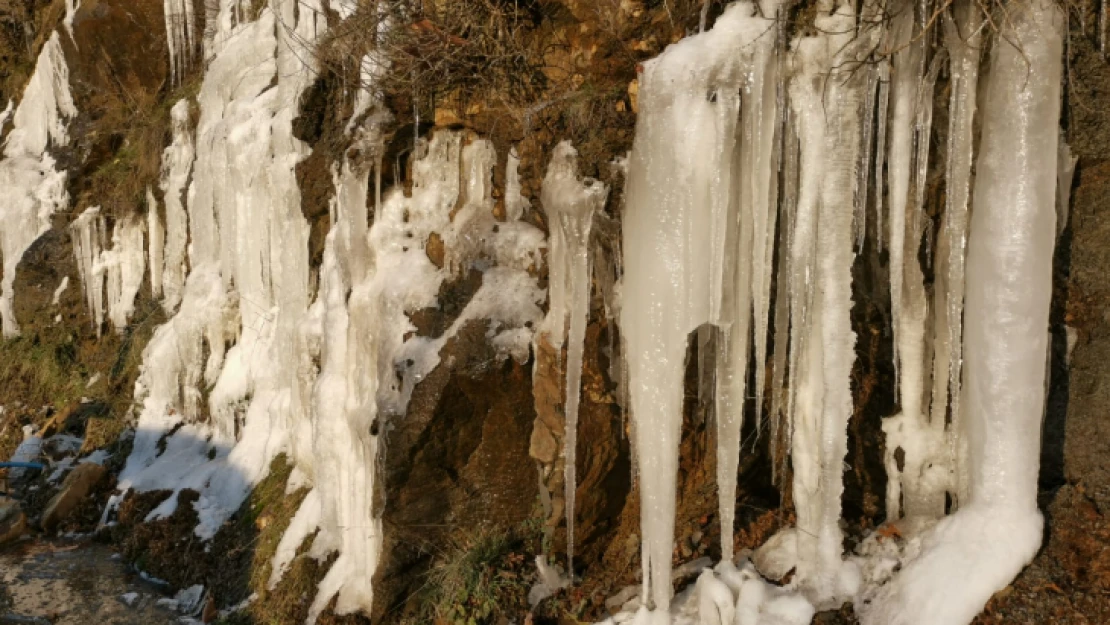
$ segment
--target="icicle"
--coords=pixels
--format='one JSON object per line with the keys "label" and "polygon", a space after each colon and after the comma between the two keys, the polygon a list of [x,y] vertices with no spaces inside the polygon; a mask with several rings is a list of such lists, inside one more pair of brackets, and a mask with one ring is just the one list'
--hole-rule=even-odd
{"label": "icicle", "polygon": [[[735,198],[740,183],[737,169],[737,118],[744,63],[753,42],[773,30],[771,21],[756,17],[751,3],[730,4],[713,29],[670,46],[659,58],[644,63],[640,84],[640,113],[629,168],[623,247],[625,272],[622,284],[621,324],[628,358],[631,402],[640,479],[643,544],[643,606],[638,622],[665,621],[672,593],[670,570],[673,543],[678,445],[682,416],[682,381],[688,334],[707,321],[721,326],[723,353],[732,345],[730,336],[747,335],[727,322],[747,318],[751,306],[730,308],[722,296],[750,294],[750,288],[735,289],[741,248],[728,249],[727,243],[741,239],[741,233],[725,224],[736,223]],[[718,407],[718,422],[724,429],[728,419],[740,413]],[[733,507],[727,484],[718,484],[723,506]],[[718,399],[736,382],[718,376]],[[736,435],[735,455],[739,455],[739,439]]]}
{"label": "icicle", "polygon": [[1104,59],[1107,57],[1107,24],[1108,8],[1110,5],[1107,0],[1101,0],[1098,11],[1099,45],[1099,50]]}
{"label": "icicle", "polygon": [[123,332],[134,309],[135,298],[141,286],[146,267],[146,260],[144,252],[144,222],[135,215],[129,215],[117,220],[113,229],[111,250],[102,252],[98,264],[97,270],[106,274],[106,298],[108,310],[108,316],[117,332]]}
{"label": "icicle", "polygon": [[70,226],[78,272],[84,290],[86,302],[98,337],[100,336],[105,314],[104,291],[104,275],[98,263],[105,244],[104,224],[99,207],[94,206],[85,210]]}
{"label": "icicle", "polygon": [[[773,481],[777,483],[784,469],[791,432],[788,410],[785,405],[784,390],[790,341],[790,314],[792,303],[792,272],[790,244],[794,236],[794,215],[797,197],[799,146],[792,116],[788,107],[784,112],[788,119],[784,125],[783,170],[782,176],[783,194],[781,210],[779,241],[779,264],[775,305],[774,363],[773,367],[771,428],[772,474]],[[780,446],[785,442],[785,447],[780,453]]]}
{"label": "icicle", "polygon": [[960,393],[964,288],[964,271],[967,241],[974,126],[980,57],[982,17],[978,7],[969,1],[957,5],[956,22],[949,18],[945,21],[945,43],[951,59],[951,85],[947,155],[946,186],[946,204],[938,248],[935,290],[936,343],[932,405],[932,420],[934,424],[945,423],[950,399],[949,454],[949,470],[954,473],[956,501],[961,501],[967,496],[966,473],[960,449]]}
{"label": "icicle", "polygon": [[146,193],[147,227],[149,235],[149,252],[151,295],[155,298],[161,297],[162,293],[165,237],[165,232],[162,225],[156,199],[149,185]]}
{"label": "icicle", "polygon": [[577,426],[580,398],[585,336],[589,313],[591,282],[589,243],[594,216],[603,210],[608,194],[608,186],[595,180],[578,176],[577,153],[568,141],[563,141],[555,148],[542,186],[541,199],[551,230],[559,229],[561,235],[559,239],[564,248],[556,257],[562,260],[562,267],[551,266],[549,284],[560,282],[570,300],[557,309],[553,299],[550,314],[565,320],[558,324],[561,329],[569,315],[566,375],[565,433],[564,444],[565,499],[568,559],[568,573],[573,579],[574,518],[576,487],[576,456]]}
{"label": "icicle", "polygon": [[1078,157],[1072,155],[1070,146],[1066,143],[1062,130],[1059,143],[1057,190],[1057,237],[1061,236],[1068,224],[1070,204],[1071,189]]}
{"label": "icicle", "polygon": [[519,165],[520,161],[515,145],[508,152],[506,164],[506,177],[505,202],[506,218],[511,221],[521,220],[525,210],[531,206],[529,202],[521,193],[521,186],[519,174]]}
{"label": "icicle", "polygon": [[[747,198],[750,203],[741,205],[742,212],[752,212],[751,265],[752,315],[754,319],[755,399],[755,423],[757,432],[761,431],[765,382],[770,294],[777,212],[778,183],[775,133],[781,122],[777,117],[779,63],[775,53],[776,39],[768,35],[758,38],[753,50],[747,87],[742,108],[743,140],[750,143],[749,158],[743,160],[742,198]],[[746,349],[741,356],[746,362],[748,356]],[[731,527],[727,533],[731,538]]]}
{"label": "icicle", "polygon": [[171,79],[171,83],[175,85],[180,83],[184,75],[190,68],[195,47],[195,32],[193,0],[164,0],[163,5]]}
{"label": "icicle", "polygon": [[794,466],[794,495],[798,518],[796,538],[797,562],[795,582],[816,606],[833,606],[856,591],[859,571],[842,560],[842,535],[839,525],[841,504],[843,460],[847,452],[847,425],[852,412],[850,374],[854,359],[855,337],[850,324],[852,247],[853,183],[856,179],[860,147],[860,116],[864,95],[860,77],[838,68],[849,67],[862,46],[852,45],[855,21],[850,5],[841,5],[831,16],[815,18],[820,35],[799,40],[796,45],[797,72],[789,88],[802,142],[798,212],[795,234],[794,270],[808,273],[804,291],[811,300],[808,317],[793,330],[805,337],[799,357],[798,391],[792,451]]}
{"label": "icicle", "polygon": [[[886,462],[888,470],[888,519],[896,519],[903,514],[908,517],[938,518],[945,513],[945,492],[949,482],[949,473],[945,455],[943,419],[932,423],[926,404],[926,365],[931,362],[925,328],[930,313],[925,289],[923,272],[918,253],[928,218],[924,215],[924,200],[932,126],[933,88],[943,57],[939,53],[933,60],[929,71],[917,87],[917,102],[915,107],[912,200],[906,208],[903,245],[901,313],[897,340],[900,371],[900,392],[901,414],[883,420],[883,429],[886,434]],[[899,448],[904,452],[900,471],[894,455]],[[891,276],[899,269],[891,262]]]}
{"label": "icicle", "polygon": [[177,102],[171,110],[173,137],[172,143],[163,151],[160,187],[162,191],[166,216],[165,231],[164,264],[161,281],[164,297],[161,304],[167,312],[175,311],[181,301],[184,292],[187,263],[186,255],[189,242],[189,220],[185,206],[186,189],[191,176],[195,151],[189,117],[190,107],[187,98]]}
{"label": "icicle", "polygon": [[34,72],[24,91],[22,100],[11,115],[12,128],[4,139],[2,157],[0,161],[0,188],[7,193],[6,202],[0,206],[0,255],[2,259],[3,275],[0,281],[0,318],[3,336],[8,338],[18,335],[19,331],[12,306],[14,282],[18,265],[24,253],[50,226],[50,216],[67,206],[69,201],[64,168],[58,168],[48,148],[65,146],[68,142],[67,123],[77,112],[69,90],[68,71],[62,46],[56,32],[50,36],[38,57]]}
{"label": "icicle", "polygon": [[854,230],[857,254],[862,251],[867,230],[866,218],[869,193],[868,185],[871,167],[874,137],[874,113],[877,96],[878,70],[870,67],[867,71],[867,79],[863,104],[863,115],[861,139],[861,159],[854,189],[855,205]]}
{"label": "icicle", "polygon": [[883,58],[877,66],[878,84],[877,133],[875,147],[874,185],[875,189],[875,236],[877,251],[886,250],[886,232],[884,228],[884,212],[883,208],[885,161],[886,152],[887,124],[889,111],[890,71],[890,62],[888,58]]}
{"label": "icicle", "polygon": [[893,107],[889,130],[888,181],[890,209],[889,220],[889,251],[890,285],[896,388],[901,386],[902,350],[903,268],[905,261],[905,236],[910,194],[913,136],[913,106],[921,80],[923,51],[921,42],[912,42],[913,9],[911,3],[905,2],[900,13],[892,17],[892,39],[894,50],[892,91]]}

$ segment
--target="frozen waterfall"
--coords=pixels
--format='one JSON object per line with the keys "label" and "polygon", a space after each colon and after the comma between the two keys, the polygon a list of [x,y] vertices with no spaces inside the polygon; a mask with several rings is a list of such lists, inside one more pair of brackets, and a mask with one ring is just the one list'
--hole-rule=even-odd
{"label": "frozen waterfall", "polygon": [[[640,113],[628,180],[622,313],[641,488],[643,586],[640,607],[613,617],[616,622],[666,623],[808,623],[813,609],[829,609],[851,600],[866,624],[969,623],[993,592],[1009,583],[1039,547],[1041,520],[1035,500],[1047,333],[1055,223],[1062,17],[1049,0],[1035,0],[1012,12],[995,37],[979,105],[976,101],[984,20],[974,2],[956,2],[938,26],[913,2],[820,2],[814,35],[798,37],[785,48],[774,37],[775,2],[732,4],[709,31],[684,39],[644,66],[639,88]],[[867,231],[864,219],[873,193],[879,244],[888,248],[900,414],[884,420],[889,478],[887,513],[916,546],[893,555],[874,539],[846,554],[840,527],[841,484],[852,405],[852,263]],[[717,372],[718,469],[724,561],[673,601],[670,574],[687,335],[706,322],[721,328],[723,360]],[[731,544],[739,431],[749,356],[758,366],[755,415],[762,410],[769,300],[776,300],[770,417],[789,442],[797,522],[760,549],[758,561],[794,577],[784,589],[765,585],[745,559],[734,563]],[[933,245],[923,207],[928,167],[939,156],[931,145],[934,84],[946,66],[951,86],[945,161],[949,196],[934,253],[936,284],[926,285],[921,244]],[[810,606],[792,611],[773,607],[785,595]],[[945,29],[935,51],[922,34],[933,27]],[[770,273],[777,257],[779,287],[772,299]],[[973,119],[984,120],[976,155]],[[943,520],[947,498],[959,509]],[[782,103],[767,84],[782,84]],[[892,574],[891,556],[903,569]]]}

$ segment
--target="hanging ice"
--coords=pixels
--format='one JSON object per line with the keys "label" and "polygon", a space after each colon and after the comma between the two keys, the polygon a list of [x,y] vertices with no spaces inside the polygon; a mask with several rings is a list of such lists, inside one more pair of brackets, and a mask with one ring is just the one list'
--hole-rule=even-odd
{"label": "hanging ice", "polygon": [[[595,216],[603,209],[608,195],[608,187],[596,180],[578,176],[577,153],[569,142],[563,141],[554,148],[542,188],[541,199],[549,227],[549,312],[544,323],[544,331],[557,349],[562,347],[567,326],[566,398],[565,407],[564,470],[568,560],[568,571],[573,579],[574,519],[576,484],[575,470],[578,414],[580,401],[584,345],[590,306],[591,282],[590,252],[591,230]],[[515,165],[510,174],[515,176]]]}
{"label": "hanging ice", "polygon": [[847,424],[852,412],[850,374],[854,358],[855,337],[850,325],[851,293],[853,190],[860,147],[860,113],[863,96],[863,77],[847,70],[864,42],[852,40],[855,22],[850,5],[842,4],[830,15],[817,17],[818,35],[795,42],[796,73],[790,83],[790,97],[801,142],[800,177],[791,264],[796,277],[792,299],[809,308],[797,316],[791,330],[800,344],[796,371],[791,371],[791,393],[796,395],[792,447],[795,504],[797,513],[795,584],[817,605],[834,607],[857,590],[858,576],[842,558],[842,535],[839,525],[843,461],[847,451]]}
{"label": "hanging ice", "polygon": [[927,390],[928,340],[926,330],[929,308],[922,265],[919,256],[922,238],[928,228],[924,211],[924,202],[932,126],[933,88],[942,57],[934,56],[929,73],[925,73],[926,40],[921,29],[913,30],[913,5],[904,2],[901,14],[895,18],[892,41],[903,48],[894,55],[893,115],[890,121],[891,138],[889,159],[891,306],[898,394],[901,412],[883,421],[883,430],[886,435],[887,495],[887,515],[890,520],[906,517],[937,518],[945,513],[945,491],[951,480],[944,436],[945,421],[931,419]]}
{"label": "hanging ice", "polygon": [[[740,191],[747,188],[746,197],[767,197],[747,184],[766,172],[740,169],[741,145],[751,154],[762,153],[754,144],[737,142],[741,89],[749,78],[746,71],[753,59],[752,44],[765,35],[773,41],[773,21],[757,16],[751,3],[730,5],[712,30],[673,45],[658,59],[645,63],[641,77],[637,134],[630,159],[623,244],[625,273],[622,285],[621,321],[629,358],[630,394],[640,472],[643,585],[642,622],[667,622],[671,596],[670,565],[673,538],[677,453],[682,415],[682,382],[688,334],[704,323],[720,324],[728,337],[727,379],[719,378],[720,455],[727,462],[739,454],[739,428],[743,399],[750,301],[752,217],[745,217],[739,228],[731,226],[753,210],[741,208]],[[731,508],[735,492],[720,484],[722,509]],[[751,130],[774,127],[773,118],[768,125],[754,121],[746,126]],[[761,89],[757,102],[766,102]]]}
{"label": "hanging ice", "polygon": [[970,622],[994,592],[1004,587],[1033,556],[1042,539],[1042,520],[1036,501],[1039,450],[1055,219],[1055,198],[1063,17],[1053,1],[1035,0],[1013,11],[993,49],[982,112],[983,124],[967,259],[964,394],[960,435],[967,439],[969,494],[958,513],[941,521],[922,540],[922,549],[871,602],[855,604],[864,625],[946,625]]}
{"label": "hanging ice", "polygon": [[49,228],[51,215],[68,205],[69,199],[66,187],[66,173],[58,170],[49,149],[63,147],[68,143],[67,123],[76,113],[68,82],[68,70],[59,38],[56,31],[46,43],[38,58],[35,70],[12,117],[13,129],[6,135],[0,167],[0,188],[6,191],[0,203],[0,253],[2,257],[3,275],[0,281],[0,320],[4,337],[11,337],[20,333],[12,308],[13,288],[17,266],[26,250]]}
{"label": "hanging ice", "polygon": [[109,248],[105,220],[98,207],[91,207],[74,221],[71,228],[78,268],[90,314],[99,337],[106,314],[117,332],[123,332],[133,311],[135,298],[141,286],[146,267],[146,256],[144,252],[144,224],[136,215],[130,215],[117,219],[112,231],[111,244]]}
{"label": "hanging ice", "polygon": [[961,412],[960,391],[963,350],[964,269],[967,244],[974,126],[983,17],[976,6],[968,2],[957,5],[956,16],[945,21],[945,42],[951,58],[951,88],[946,171],[947,203],[936,255],[934,359],[931,419],[935,425],[949,422],[947,436],[948,449],[947,468],[951,474],[949,488],[956,496],[957,503],[967,496],[966,447],[961,436]]}
{"label": "hanging ice", "polygon": [[173,141],[163,152],[160,188],[163,194],[165,214],[165,242],[163,250],[162,276],[159,281],[163,295],[162,305],[167,312],[175,312],[182,299],[187,267],[186,251],[189,240],[189,226],[186,208],[186,190],[192,172],[195,153],[190,120],[190,102],[182,98],[171,110]]}
{"label": "hanging ice", "polygon": [[194,10],[194,0],[164,0],[163,5],[171,78],[171,82],[179,83],[192,64],[194,56],[198,48],[196,37],[196,32]]}

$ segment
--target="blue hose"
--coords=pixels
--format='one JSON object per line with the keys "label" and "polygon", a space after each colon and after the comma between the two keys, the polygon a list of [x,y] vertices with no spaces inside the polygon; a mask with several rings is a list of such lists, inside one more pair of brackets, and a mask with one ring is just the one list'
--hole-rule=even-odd
{"label": "blue hose", "polygon": [[45,468],[45,465],[39,463],[21,462],[0,462],[0,469],[11,468],[19,468],[26,469],[41,470]]}

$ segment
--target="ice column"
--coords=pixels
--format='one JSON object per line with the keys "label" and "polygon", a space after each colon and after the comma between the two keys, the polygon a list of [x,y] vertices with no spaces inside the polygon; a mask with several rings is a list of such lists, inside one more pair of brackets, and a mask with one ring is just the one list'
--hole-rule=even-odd
{"label": "ice column", "polygon": [[852,192],[860,150],[860,114],[863,97],[863,76],[846,71],[859,48],[852,40],[855,24],[850,5],[840,5],[832,15],[817,17],[819,35],[796,42],[795,74],[790,83],[791,106],[797,118],[801,149],[799,192],[790,263],[795,273],[792,301],[809,308],[797,316],[792,330],[799,343],[798,372],[792,372],[791,394],[796,394],[792,447],[795,503],[798,515],[796,584],[815,605],[835,607],[841,598],[853,594],[858,580],[842,557],[842,534],[839,526],[843,462],[847,449],[847,425],[852,412],[850,374],[854,359],[855,336],[850,325],[854,198]]}
{"label": "ice column", "polygon": [[142,283],[146,268],[146,256],[144,248],[145,223],[137,215],[131,214],[118,219],[113,227],[112,248],[101,253],[98,269],[106,274],[106,298],[108,306],[108,316],[117,332],[123,332],[134,310],[134,302]]}
{"label": "ice column", "polygon": [[576,443],[585,335],[589,315],[591,287],[590,254],[591,229],[595,215],[603,209],[608,195],[608,187],[596,180],[578,176],[577,153],[568,141],[562,141],[554,149],[542,187],[541,199],[551,233],[549,240],[550,261],[549,270],[550,311],[545,324],[553,345],[559,348],[563,342],[563,329],[569,320],[566,373],[565,430],[564,448],[565,500],[567,531],[568,570],[573,578]]}
{"label": "ice column", "polygon": [[982,111],[982,137],[977,165],[967,257],[962,422],[967,437],[969,494],[958,513],[945,519],[922,539],[922,554],[908,563],[869,605],[857,604],[864,625],[956,625],[970,622],[994,592],[1006,586],[1036,552],[1042,538],[1042,518],[1036,503],[1039,444],[1042,412],[1055,223],[1056,164],[1061,88],[1063,14],[1050,0],[1034,0],[1013,10],[993,49]]}
{"label": "ice column", "polygon": [[87,305],[98,336],[103,323],[105,310],[103,285],[104,277],[98,265],[101,252],[105,246],[104,222],[100,214],[100,208],[94,206],[85,210],[70,226],[79,277],[83,285]]}
{"label": "ice column", "polygon": [[165,237],[165,230],[163,226],[156,199],[149,186],[146,194],[147,230],[149,234],[149,248],[151,279],[151,295],[156,298],[161,297],[163,276]]}
{"label": "ice column", "polygon": [[[925,37],[913,29],[913,6],[906,2],[894,20],[892,41],[895,45],[893,99],[889,155],[891,304],[900,413],[883,421],[883,430],[886,435],[887,515],[892,520],[902,516],[936,518],[945,513],[945,492],[950,482],[950,475],[943,414],[939,420],[932,418],[928,402],[926,365],[933,363],[927,352],[932,338],[925,332],[930,309],[918,252],[927,226],[923,207],[932,128],[933,88],[943,57],[935,55],[929,72],[925,73]],[[895,459],[901,451],[901,464]]]}

